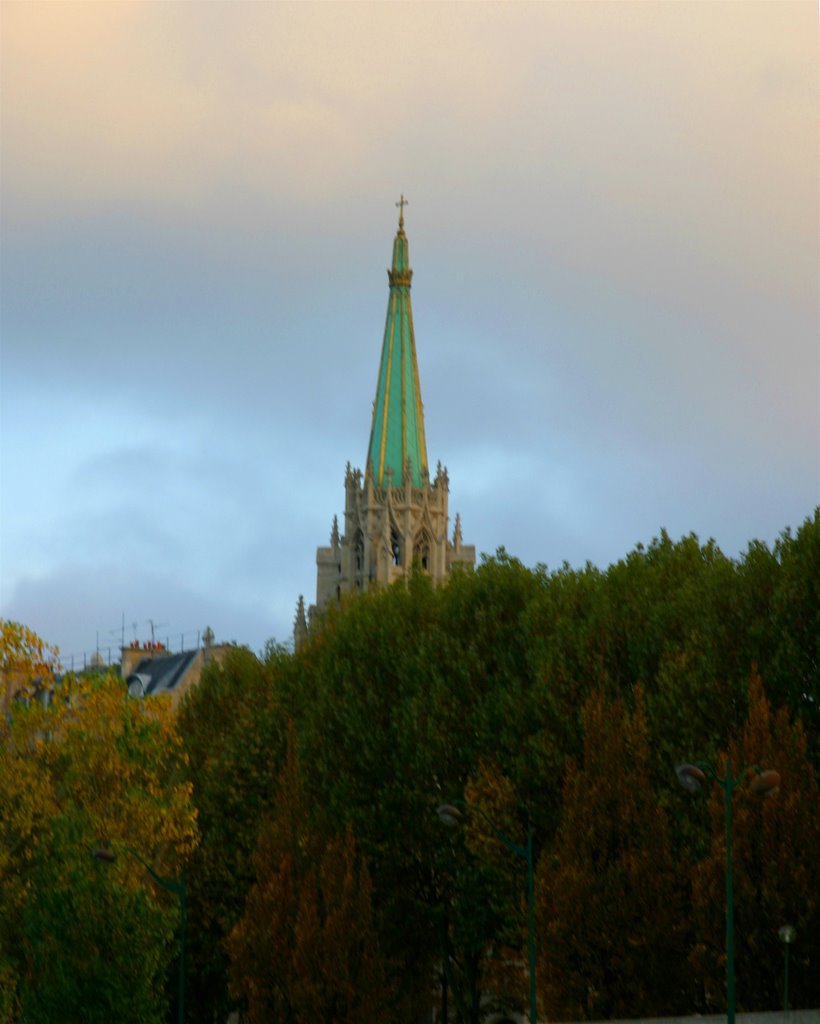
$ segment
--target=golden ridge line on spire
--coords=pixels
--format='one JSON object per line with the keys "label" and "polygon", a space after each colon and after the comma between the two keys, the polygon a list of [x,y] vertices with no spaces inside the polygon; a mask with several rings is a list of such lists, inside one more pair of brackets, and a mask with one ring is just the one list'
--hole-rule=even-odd
{"label": "golden ridge line on spire", "polygon": [[400,195],[400,201],[395,203],[395,206],[400,207],[399,228],[402,231],[404,227],[404,221],[403,212],[404,206],[409,205],[409,201],[404,198],[403,194]]}

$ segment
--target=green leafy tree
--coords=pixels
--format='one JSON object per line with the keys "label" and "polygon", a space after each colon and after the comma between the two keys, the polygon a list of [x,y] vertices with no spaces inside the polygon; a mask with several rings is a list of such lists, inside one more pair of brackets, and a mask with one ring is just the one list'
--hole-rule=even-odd
{"label": "green leafy tree", "polygon": [[301,763],[311,801],[326,810],[328,834],[344,834],[350,826],[371,871],[380,935],[386,956],[402,965],[400,1019],[413,1019],[429,1001],[430,975],[438,952],[430,946],[429,906],[435,898],[438,856],[444,849],[434,809],[458,768],[460,741],[446,735],[466,674],[458,667],[450,674],[457,640],[444,635],[439,624],[440,595],[422,576],[414,576],[407,585],[366,593],[328,613],[319,634],[300,650],[295,665],[303,692],[309,695],[296,722]]}
{"label": "green leafy tree", "polygon": [[[540,835],[553,830],[558,811],[558,793],[544,792],[542,778],[561,771],[564,759],[577,742],[576,716],[577,696],[566,703],[558,675],[545,659],[556,639],[553,598],[559,587],[541,566],[531,571],[501,549],[494,558],[485,558],[475,572],[456,576],[441,593],[441,631],[449,640],[449,657],[443,662],[445,687],[449,686],[451,695],[436,695],[444,711],[449,711],[445,736],[459,755],[455,769],[461,784],[476,774],[480,761],[490,757],[514,790],[516,802]],[[452,677],[456,677],[461,692],[453,695]]]}
{"label": "green leafy tree", "polygon": [[[524,814],[542,812],[537,787],[543,740],[548,734],[531,679],[526,620],[528,606],[544,581],[504,555],[486,562],[473,574],[457,574],[446,587],[434,589],[423,575],[412,576],[407,584],[363,595],[327,615],[320,632],[298,654],[294,666],[310,697],[296,723],[301,758],[313,802],[324,807],[337,834],[350,825],[371,869],[381,940],[392,961],[402,963],[400,1019],[410,1020],[429,1007],[430,977],[449,973],[449,998],[465,1022],[484,1009],[480,1002],[480,980],[488,949],[498,945],[501,921],[491,899],[493,868],[464,846],[465,836],[447,833],[433,812],[437,804],[463,794],[482,757],[491,752],[516,792]],[[519,908],[514,904],[505,915],[516,920]],[[439,945],[430,943],[431,924]]]}
{"label": "green leafy tree", "polygon": [[284,755],[288,710],[283,703],[282,680],[291,656],[272,646],[263,661],[243,647],[230,651],[222,665],[212,662],[204,671],[199,685],[187,692],[178,710],[178,721],[188,759],[188,776],[192,785],[202,839],[190,864],[188,879],[188,907],[189,935],[187,965],[190,994],[188,1001],[195,1019],[212,1016],[214,1012],[226,1016],[235,1006],[229,995],[228,960],[224,942],[243,913],[246,897],[254,876],[252,861],[261,822],[270,811],[273,791]]}
{"label": "green leafy tree", "polygon": [[163,983],[174,956],[174,931],[178,924],[174,909],[160,904],[135,876],[129,886],[118,883],[108,865],[92,859],[87,844],[91,823],[80,813],[67,812],[51,823],[50,835],[39,845],[29,874],[30,892],[23,911],[21,944],[27,958],[20,999],[27,1023],[36,1024],[109,1024],[110,1020],[134,1024],[164,1024],[168,1017]]}
{"label": "green leafy tree", "polygon": [[807,518],[794,535],[787,530],[774,547],[780,570],[772,602],[772,618],[769,635],[769,651],[775,651],[770,664],[764,656],[759,659],[760,668],[776,706],[786,705],[794,717],[802,719],[809,739],[809,754],[816,768],[820,767],[820,505],[811,517]]}

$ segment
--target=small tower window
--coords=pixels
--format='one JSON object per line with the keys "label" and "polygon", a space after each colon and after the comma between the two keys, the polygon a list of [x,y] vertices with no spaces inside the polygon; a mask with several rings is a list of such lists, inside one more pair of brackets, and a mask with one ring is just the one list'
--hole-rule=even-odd
{"label": "small tower window", "polygon": [[415,545],[415,556],[419,564],[423,571],[429,572],[431,568],[431,559],[430,555],[431,547],[429,538],[426,533],[422,533],[419,537]]}
{"label": "small tower window", "polygon": [[392,562],[394,566],[399,566],[402,564],[401,555],[401,546],[399,534],[394,527],[391,531],[391,541],[390,539],[391,556]]}

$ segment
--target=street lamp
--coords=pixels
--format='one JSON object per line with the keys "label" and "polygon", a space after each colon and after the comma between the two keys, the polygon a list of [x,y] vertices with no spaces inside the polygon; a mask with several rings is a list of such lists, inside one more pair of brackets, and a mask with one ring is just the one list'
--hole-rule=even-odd
{"label": "street lamp", "polygon": [[780,781],[779,773],[773,770],[761,771],[757,767],[743,769],[738,777],[732,779],[730,762],[727,756],[722,778],[708,762],[681,765],[676,768],[676,775],[681,786],[689,792],[698,792],[708,780],[720,786],[724,793],[726,849],[726,866],[725,871],[726,887],[727,1017],[727,1024],[735,1024],[734,966],[733,889],[731,843],[731,805],[733,792],[744,780],[749,772],[753,771],[755,775],[750,785],[750,790],[757,795],[763,796],[777,789]]}
{"label": "street lamp", "polygon": [[788,924],[781,927],[778,932],[780,940],[784,943],[785,955],[784,980],[784,993],[783,1006],[784,1012],[788,1010],[789,965],[789,950],[796,937],[796,931],[793,926]]}
{"label": "street lamp", "polygon": [[[186,868],[183,863],[179,879],[175,880],[169,879],[159,875],[138,853],[129,847],[125,847],[125,852],[141,864],[158,885],[177,896],[179,901],[180,923],[178,1003],[178,1024],[184,1024],[185,968],[186,908]],[[108,848],[95,849],[93,855],[95,859],[112,864],[116,859],[116,854]]]}
{"label": "street lamp", "polygon": [[480,806],[461,800],[453,800],[437,807],[436,811],[441,822],[450,827],[460,825],[463,817],[461,808],[478,813],[488,824],[497,838],[512,852],[526,861],[527,869],[527,881],[529,969],[530,1024],[537,1024],[536,984],[535,973],[535,920],[534,877],[532,847],[532,826],[528,826],[527,839],[525,847],[515,843],[499,830],[486,812]]}

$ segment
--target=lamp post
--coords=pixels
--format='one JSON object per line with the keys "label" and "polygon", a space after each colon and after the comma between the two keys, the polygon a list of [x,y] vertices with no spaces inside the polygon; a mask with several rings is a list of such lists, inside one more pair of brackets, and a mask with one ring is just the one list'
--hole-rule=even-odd
{"label": "lamp post", "polygon": [[796,937],[796,931],[793,926],[787,924],[780,928],[778,934],[780,939],[784,945],[784,955],[785,959],[784,974],[784,987],[783,1008],[784,1012],[788,1010],[789,969],[789,954],[790,946],[794,941]]}
{"label": "lamp post", "polygon": [[736,778],[732,778],[730,760],[726,757],[724,776],[719,776],[713,767],[707,762],[680,765],[676,769],[677,778],[682,787],[690,792],[698,792],[707,781],[713,781],[723,790],[725,813],[726,861],[725,875],[726,881],[726,892],[727,1024],[735,1024],[734,959],[733,888],[733,877],[731,843],[731,809],[733,792],[744,780],[751,770],[756,774],[750,786],[751,791],[762,796],[778,788],[780,778],[779,773],[771,770],[761,772],[759,768],[743,769]]}
{"label": "lamp post", "polygon": [[525,860],[527,868],[528,937],[529,957],[529,978],[530,1024],[537,1024],[537,1012],[535,966],[535,921],[534,876],[532,848],[532,827],[528,826],[526,845],[516,844],[500,831],[485,811],[477,805],[461,800],[453,800],[437,807],[437,813],[443,824],[451,827],[459,825],[463,817],[461,809],[477,812],[488,824],[497,838],[513,853]]}
{"label": "lamp post", "polygon": [[[178,1024],[184,1024],[185,968],[186,910],[186,868],[183,863],[179,879],[175,880],[169,879],[160,875],[133,849],[126,847],[125,851],[143,866],[157,884],[178,897],[180,917],[179,970],[178,993]],[[109,849],[101,848],[94,851],[93,855],[95,859],[113,864],[116,859],[116,854]]]}

